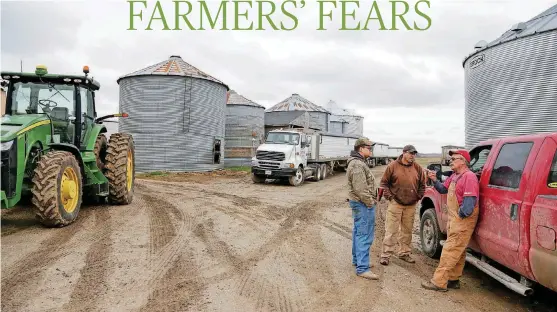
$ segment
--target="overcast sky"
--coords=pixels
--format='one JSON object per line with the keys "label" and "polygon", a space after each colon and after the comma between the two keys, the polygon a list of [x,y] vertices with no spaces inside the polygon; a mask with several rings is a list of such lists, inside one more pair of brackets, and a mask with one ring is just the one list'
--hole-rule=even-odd
{"label": "overcast sky", "polygon": [[[474,50],[474,44],[480,40],[493,41],[515,23],[528,20],[555,4],[555,0],[432,0],[429,8],[422,2],[418,8],[433,21],[427,31],[409,31],[398,21],[398,31],[380,31],[378,21],[371,21],[367,31],[339,31],[341,10],[338,2],[336,11],[330,3],[325,6],[326,13],[333,9],[333,21],[325,18],[324,25],[327,30],[319,31],[319,7],[315,1],[307,0],[305,7],[294,11],[299,23],[294,31],[275,31],[265,22],[266,31],[231,31],[211,30],[206,19],[204,31],[163,31],[160,20],[153,21],[151,32],[146,29],[156,1],[148,1],[147,8],[142,10],[143,20],[135,19],[135,31],[127,30],[130,25],[130,7],[126,0],[1,1],[1,70],[19,70],[22,59],[24,71],[33,71],[37,64],[47,65],[49,72],[80,73],[83,65],[89,65],[92,74],[101,84],[97,105],[100,115],[118,111],[118,77],[167,59],[171,55],[180,55],[186,62],[219,79],[244,96],[269,108],[295,92],[323,107],[331,100],[364,116],[364,134],[373,140],[399,146],[411,143],[421,152],[440,152],[440,146],[447,144],[464,145],[464,83],[463,58]],[[354,3],[347,6],[348,14],[356,8],[356,20],[347,16],[347,27],[355,27],[360,20],[364,26],[372,1],[361,1],[358,9]],[[411,9],[405,18],[411,26],[425,27],[428,22],[413,12],[417,0],[407,1]],[[386,27],[391,28],[391,4],[387,1],[377,1]],[[174,6],[170,0],[163,7],[170,28],[174,27]],[[274,22],[280,26],[280,20],[288,27],[294,25],[288,17],[280,14],[280,1],[276,1],[278,7]],[[200,7],[197,1],[191,1],[193,5],[191,24],[199,25]],[[220,1],[207,0],[211,14],[216,14]],[[228,12],[228,27],[232,29],[234,5],[230,4]],[[256,5],[247,16],[257,26]],[[247,26],[248,22],[243,17],[240,26]],[[142,6],[137,4],[136,13],[141,11]],[[242,3],[241,8],[245,11],[248,7]]]}

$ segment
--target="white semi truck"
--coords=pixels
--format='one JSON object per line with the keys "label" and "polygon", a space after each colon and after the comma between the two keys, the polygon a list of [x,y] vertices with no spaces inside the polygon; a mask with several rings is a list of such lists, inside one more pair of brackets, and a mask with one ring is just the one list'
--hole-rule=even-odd
{"label": "white semi truck", "polygon": [[298,186],[308,179],[316,181],[325,179],[329,173],[338,168],[346,168],[348,159],[358,137],[316,132],[307,132],[301,129],[282,129],[269,131],[263,144],[258,147],[255,155],[252,159],[252,179],[254,183],[263,183],[267,179],[287,179],[292,186]]}

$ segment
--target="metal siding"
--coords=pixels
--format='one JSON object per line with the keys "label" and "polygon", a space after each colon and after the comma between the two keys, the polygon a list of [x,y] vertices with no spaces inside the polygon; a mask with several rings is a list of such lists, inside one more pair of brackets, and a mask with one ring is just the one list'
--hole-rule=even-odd
{"label": "metal siding", "polygon": [[319,159],[346,157],[350,156],[350,153],[353,149],[355,139],[351,138],[333,136],[321,135],[321,141],[319,145]]}
{"label": "metal siding", "polygon": [[388,157],[388,145],[381,144],[377,144],[373,146],[373,157]]}
{"label": "metal siding", "polygon": [[[136,147],[136,171],[141,172],[164,171],[206,171],[224,168],[223,152],[224,148],[224,116],[226,101],[226,88],[222,85],[205,80],[186,77],[177,77],[139,76],[121,79],[120,84],[120,110],[129,113],[129,118],[120,118],[119,131],[133,134]],[[213,165],[213,144],[215,138],[221,140],[221,162]]]}
{"label": "metal siding", "polygon": [[316,128],[323,131],[327,131],[328,127],[327,128],[328,122],[328,113],[320,112],[309,112],[309,119],[310,117],[309,126],[312,128]]}
{"label": "metal siding", "polygon": [[[260,144],[260,140],[264,140],[264,116],[265,112],[263,107],[254,106],[236,105],[228,104],[226,108],[225,139],[225,167],[251,164],[251,157],[253,157],[257,148]],[[255,132],[255,136],[251,135]]]}
{"label": "metal siding", "polygon": [[363,136],[363,122],[364,118],[359,116],[342,115],[338,115],[338,117],[342,118],[344,120],[349,123],[344,125],[345,129],[344,134],[358,136],[358,137]]}
{"label": "metal siding", "polygon": [[[468,149],[485,139],[545,132],[557,132],[557,73],[557,30],[515,40],[498,45],[480,52],[475,56],[468,59],[465,64],[465,144]],[[483,54],[483,63],[471,69],[469,64]]]}
{"label": "metal siding", "polygon": [[402,153],[403,148],[399,148],[395,147],[395,148],[388,147],[387,152],[387,156],[390,157],[397,157],[401,155]]}
{"label": "metal siding", "polygon": [[330,124],[329,132],[332,133],[339,134],[343,134],[343,123],[341,122],[331,121]]}

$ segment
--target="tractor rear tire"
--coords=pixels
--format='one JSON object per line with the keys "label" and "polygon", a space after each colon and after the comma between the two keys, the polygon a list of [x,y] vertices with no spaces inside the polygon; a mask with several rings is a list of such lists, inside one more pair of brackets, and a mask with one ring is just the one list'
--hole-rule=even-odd
{"label": "tractor rear tire", "polygon": [[76,220],[82,204],[83,184],[81,169],[75,157],[72,153],[64,151],[52,151],[40,158],[34,171],[32,191],[32,202],[37,219],[44,225],[48,227],[62,227],[71,224]]}
{"label": "tractor rear tire", "polygon": [[105,135],[101,133],[97,137],[94,148],[94,153],[96,157],[96,163],[101,172],[104,172],[106,160],[108,141]]}
{"label": "tractor rear tire", "polygon": [[135,151],[133,137],[125,133],[115,133],[111,135],[108,145],[105,166],[105,174],[109,182],[109,203],[122,205],[125,204],[130,204],[133,200],[135,181]]}

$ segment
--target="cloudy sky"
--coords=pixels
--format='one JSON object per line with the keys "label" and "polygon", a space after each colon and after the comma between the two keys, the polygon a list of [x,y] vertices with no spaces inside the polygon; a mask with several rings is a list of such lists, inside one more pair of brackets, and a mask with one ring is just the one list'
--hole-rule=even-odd
{"label": "cloudy sky", "polygon": [[[189,30],[184,22],[180,23],[181,30],[165,30],[161,20],[154,20],[150,30],[146,30],[156,2],[147,0],[147,8],[139,3],[135,5],[134,12],[143,16],[134,18],[134,30],[130,30],[130,4],[125,0],[88,0],[34,1],[2,0],[0,4],[1,20],[1,70],[19,70],[22,59],[24,71],[32,71],[37,64],[46,64],[50,72],[81,73],[82,65],[89,65],[93,76],[101,82],[101,91],[98,95],[98,109],[100,114],[116,112],[118,108],[118,77],[164,60],[171,55],[179,55],[187,62],[224,82],[244,96],[267,107],[274,105],[295,92],[323,107],[332,99],[342,107],[354,110],[365,117],[364,134],[374,140],[397,146],[413,143],[420,152],[440,152],[440,146],[446,144],[464,144],[464,85],[463,58],[473,51],[474,44],[482,39],[488,41],[495,39],[515,23],[528,20],[555,4],[555,0],[432,0],[429,7],[423,0],[417,7],[432,20],[430,28],[424,31],[409,30],[397,19],[398,30],[380,30],[381,26],[377,20],[369,21],[368,30],[340,31],[342,10],[340,2],[324,4],[325,13],[332,12],[332,20],[326,16],[323,21],[325,30],[318,30],[320,21],[318,1],[306,0],[305,7],[292,10],[292,2],[285,7],[298,18],[298,26],[292,31],[275,30],[264,20],[264,30],[222,30],[222,18],[212,31],[207,20],[203,20],[206,30]],[[360,20],[363,28],[373,1],[360,1],[358,6],[352,2],[345,7],[348,15],[355,10],[355,17],[346,15],[346,27],[355,28]],[[424,28],[428,21],[415,13],[416,0],[408,0],[409,12],[404,16],[409,25]],[[392,4],[388,1],[376,1],[386,29],[392,27]],[[240,17],[240,27],[258,24],[256,0],[251,10],[246,3],[240,5],[241,11],[248,11],[248,19]],[[288,29],[293,26],[292,19],[281,13],[280,4],[284,1],[275,1],[277,8],[272,20],[280,27],[281,20]],[[175,28],[174,3],[161,0],[168,27]],[[199,28],[201,7],[197,0],[192,0],[192,13],[188,16],[193,26]],[[234,5],[230,1],[227,12],[228,29],[234,28]],[[206,0],[211,14],[216,15],[221,1]],[[399,3],[396,10],[404,10],[404,3]],[[185,13],[188,7],[185,2],[180,9]],[[269,3],[262,8],[269,10]]]}

